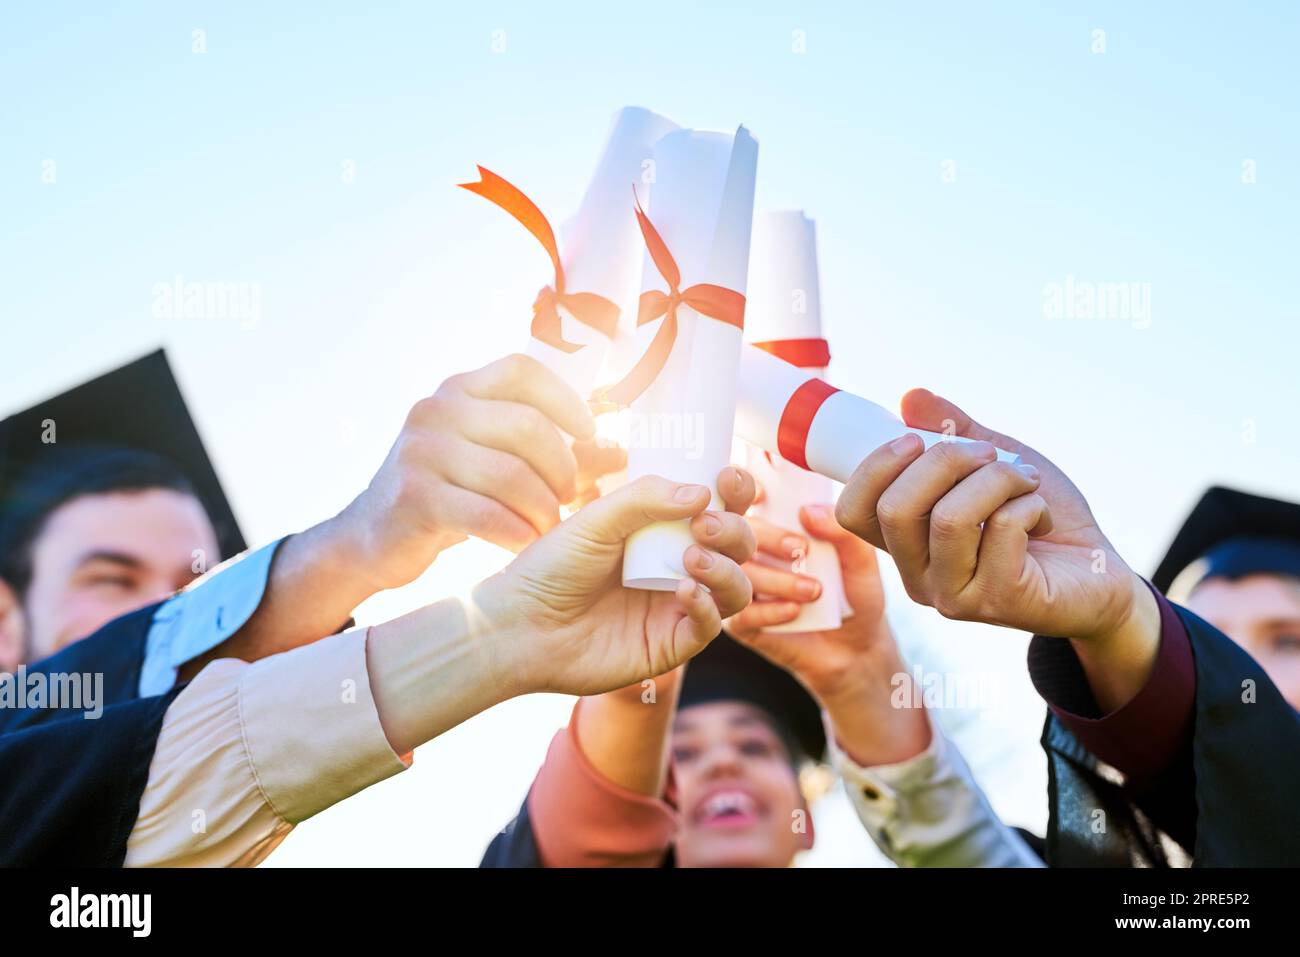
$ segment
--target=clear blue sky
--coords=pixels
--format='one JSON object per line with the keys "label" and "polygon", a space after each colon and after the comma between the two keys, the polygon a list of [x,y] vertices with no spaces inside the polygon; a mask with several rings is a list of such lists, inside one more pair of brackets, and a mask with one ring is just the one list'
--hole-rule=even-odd
{"label": "clear blue sky", "polygon": [[[614,110],[643,104],[695,127],[748,126],[760,140],[758,206],[805,208],[819,226],[825,324],[835,353],[832,380],[891,406],[908,386],[927,385],[1055,457],[1085,490],[1109,535],[1137,567],[1151,569],[1190,502],[1215,480],[1300,498],[1296,366],[1300,297],[1296,234],[1300,215],[1300,7],[1289,3],[713,3],[662,2],[654,4],[215,3],[25,4],[0,18],[0,412],[166,343],[251,540],[260,543],[322,517],[360,490],[395,435],[406,407],[445,377],[522,345],[532,293],[546,277],[544,256],[481,201],[453,188],[480,162],[517,181],[558,221],[575,208]],[[516,803],[566,702],[548,698],[506,706],[422,750],[415,784],[399,779],[305,827],[280,853],[284,861],[469,863]],[[962,730],[1001,807],[1031,823],[1041,798],[1000,767],[1037,774],[1035,698],[1025,687],[1018,637],[947,626],[900,607],[899,618],[936,636],[943,660],[992,662],[1007,675],[1006,714]],[[252,329],[232,320],[154,318],[152,288],[175,278],[260,284],[262,313]],[[1073,281],[1149,283],[1150,321],[1049,318],[1044,313],[1044,286]],[[410,591],[376,601],[375,616],[469,584],[501,555],[475,546],[450,555]],[[205,30],[206,53],[192,53],[193,30]]]}

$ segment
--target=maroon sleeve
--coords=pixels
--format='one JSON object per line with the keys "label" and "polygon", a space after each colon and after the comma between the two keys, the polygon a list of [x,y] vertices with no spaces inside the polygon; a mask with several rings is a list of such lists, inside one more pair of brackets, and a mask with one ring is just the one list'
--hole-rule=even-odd
{"label": "maroon sleeve", "polygon": [[1035,635],[1029,650],[1029,670],[1033,683],[1054,714],[1093,755],[1124,773],[1139,788],[1181,761],[1190,745],[1196,686],[1194,663],[1187,629],[1168,601],[1152,588],[1160,611],[1161,631],[1157,658],[1145,685],[1131,701],[1109,714],[1102,714],[1069,640]]}

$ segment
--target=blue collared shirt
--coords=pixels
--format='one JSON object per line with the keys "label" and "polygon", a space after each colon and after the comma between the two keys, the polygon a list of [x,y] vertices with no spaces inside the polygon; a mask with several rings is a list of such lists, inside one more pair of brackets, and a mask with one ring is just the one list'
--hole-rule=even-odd
{"label": "blue collared shirt", "polygon": [[174,687],[180,666],[209,651],[230,637],[246,623],[262,603],[273,558],[284,538],[230,560],[200,583],[164,602],[156,611],[147,636],[139,687],[140,697],[162,694]]}

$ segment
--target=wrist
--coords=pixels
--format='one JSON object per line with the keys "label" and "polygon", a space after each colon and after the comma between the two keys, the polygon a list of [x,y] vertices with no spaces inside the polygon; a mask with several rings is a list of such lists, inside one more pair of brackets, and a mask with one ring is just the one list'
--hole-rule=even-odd
{"label": "wrist", "polygon": [[1127,606],[1114,625],[1090,637],[1070,639],[1073,647],[1100,707],[1107,713],[1113,712],[1133,699],[1146,683],[1157,657],[1160,641],[1160,611],[1151,589],[1141,577],[1129,571]]}
{"label": "wrist", "polygon": [[917,694],[898,694],[900,687],[909,688],[913,678],[892,642],[886,647],[874,648],[863,653],[851,679],[841,682],[832,693],[814,693],[828,715],[838,745],[858,766],[867,767],[900,763],[921,753],[931,744],[931,730],[928,718]]}
{"label": "wrist", "polygon": [[484,667],[492,683],[501,690],[503,699],[550,690],[548,681],[539,666],[538,653],[542,644],[534,640],[530,641],[510,599],[511,589],[503,571],[487,578],[474,587],[468,600],[462,601],[472,635],[482,650]]}
{"label": "wrist", "polygon": [[453,533],[432,529],[422,529],[393,515],[393,510],[372,502],[373,492],[368,487],[327,524],[340,549],[345,551],[357,577],[364,581],[369,595],[408,584],[430,566],[441,551],[463,538]]}

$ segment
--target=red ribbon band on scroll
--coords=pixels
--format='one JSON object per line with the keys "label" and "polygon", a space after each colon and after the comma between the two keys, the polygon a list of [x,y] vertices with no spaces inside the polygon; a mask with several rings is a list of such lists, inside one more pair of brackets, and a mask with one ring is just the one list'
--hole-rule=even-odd
{"label": "red ribbon band on scroll", "polygon": [[533,305],[532,336],[566,353],[576,352],[584,346],[564,341],[558,306],[565,307],[575,319],[612,339],[616,331],[620,311],[616,304],[597,294],[584,292],[572,293],[566,291],[563,269],[552,228],[537,206],[516,186],[479,165],[480,182],[458,184],[463,188],[482,196],[505,210],[535,236],[550,256],[554,269],[555,281],[553,286],[545,286],[539,292]]}
{"label": "red ribbon band on scroll", "polygon": [[639,303],[637,327],[664,317],[650,345],[630,372],[616,384],[599,392],[597,398],[621,406],[628,406],[650,386],[666,364],[677,337],[677,307],[684,305],[709,318],[743,329],[745,298],[742,294],[718,285],[702,283],[680,290],[680,270],[666,244],[641,207],[634,188],[635,212],[646,246],[657,269],[668,285],[668,292],[653,290],[642,293]]}
{"label": "red ribbon band on scroll", "polygon": [[823,338],[802,338],[761,341],[752,344],[756,347],[776,356],[791,364],[801,368],[814,368],[821,369],[828,366],[831,358],[827,340]]}
{"label": "red ribbon band on scroll", "polygon": [[806,444],[811,424],[824,402],[839,390],[818,378],[811,378],[802,384],[788,400],[779,423],[777,437],[778,451],[783,458],[804,469],[811,471],[806,459]]}

